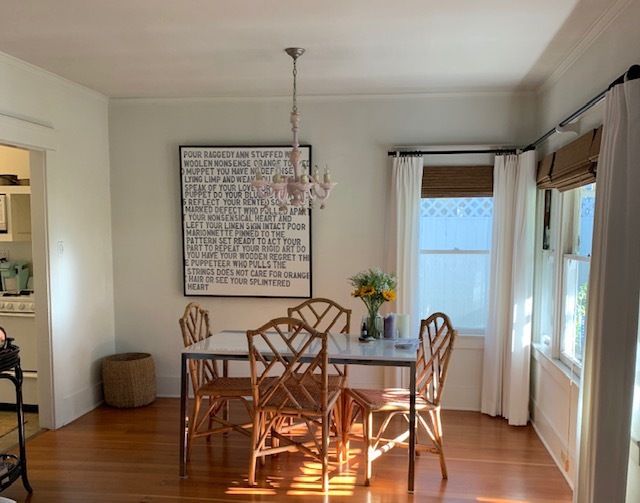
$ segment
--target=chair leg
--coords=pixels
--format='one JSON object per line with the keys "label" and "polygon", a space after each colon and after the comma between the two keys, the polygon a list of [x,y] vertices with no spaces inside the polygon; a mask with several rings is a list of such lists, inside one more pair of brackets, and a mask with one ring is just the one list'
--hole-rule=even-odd
{"label": "chair leg", "polygon": [[352,410],[352,403],[347,393],[343,392],[342,396],[340,399],[342,402],[341,407],[340,426],[341,444],[339,454],[341,463],[348,461],[349,455],[350,437],[349,439],[350,429],[350,422]]}
{"label": "chair leg", "polygon": [[373,446],[372,432],[373,430],[373,415],[371,411],[366,409],[362,409],[363,423],[363,435],[364,439],[363,446],[365,470],[365,486],[369,486],[372,473],[372,459],[371,461]]}
{"label": "chair leg", "polygon": [[[214,409],[214,401],[213,397],[209,397],[209,403],[208,407],[209,409],[208,424],[208,428],[210,431],[213,427],[214,422],[213,418],[215,414]],[[209,442],[211,441],[211,437],[209,434],[206,438],[206,441]]]}
{"label": "chair leg", "polygon": [[[222,419],[227,422],[229,422],[230,418],[230,413],[229,408],[230,410],[229,404],[229,400],[224,400],[222,407]],[[223,435],[225,437],[229,435],[229,432],[224,432]]]}
{"label": "chair leg", "polygon": [[259,449],[260,429],[262,425],[261,422],[261,415],[256,412],[253,423],[252,434],[252,443],[250,455],[250,461],[248,475],[248,485],[252,486],[256,486],[256,473],[257,453]]}
{"label": "chair leg", "polygon": [[430,412],[430,414],[432,421],[436,446],[439,450],[439,454],[442,477],[443,479],[447,479],[448,477],[444,453],[442,435],[442,425],[440,411],[440,407]]}
{"label": "chair leg", "polygon": [[440,417],[440,408],[429,411],[429,418],[431,421],[431,427],[429,432],[435,449],[435,453],[440,457],[440,470],[442,473],[442,479],[448,479],[447,470],[447,464],[444,457],[444,445],[442,441],[442,421]]}
{"label": "chair leg", "polygon": [[322,421],[322,435],[321,442],[322,450],[321,454],[322,468],[322,489],[323,493],[327,493],[329,488],[328,459],[329,442],[330,432],[330,425],[329,423],[330,415],[326,415]]}

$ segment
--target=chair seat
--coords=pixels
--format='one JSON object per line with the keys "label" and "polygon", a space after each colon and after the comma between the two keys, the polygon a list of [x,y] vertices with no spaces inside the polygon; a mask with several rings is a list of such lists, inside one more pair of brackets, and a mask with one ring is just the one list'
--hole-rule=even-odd
{"label": "chair seat", "polygon": [[329,388],[345,388],[347,379],[348,378],[344,375],[332,374],[328,374],[328,384]]}
{"label": "chair seat", "polygon": [[[405,411],[409,412],[410,406],[410,394],[409,390],[402,388],[386,388],[384,389],[348,389],[348,393],[352,396],[354,400],[373,412],[386,411]],[[428,401],[420,395],[416,395],[416,410],[420,411],[437,408],[436,406]]]}
{"label": "chair seat", "polygon": [[[320,385],[316,383],[305,383],[304,387],[295,382],[288,382],[285,388],[289,391],[290,395],[289,397],[284,388],[279,386],[275,392],[263,405],[265,410],[271,409],[283,413],[293,413],[297,415],[301,407],[309,412],[314,411],[321,415],[322,411],[321,406],[318,402],[318,397],[322,394]],[[327,391],[329,407],[335,402],[343,389],[339,386],[333,386],[330,384]],[[290,406],[285,405],[290,402]],[[295,400],[296,404],[291,400]]]}
{"label": "chair seat", "polygon": [[346,377],[343,375],[328,374],[328,382],[329,388],[344,388],[346,383]]}
{"label": "chair seat", "polygon": [[211,395],[223,397],[252,397],[252,386],[250,377],[218,377],[202,385],[198,391],[201,396],[211,396]]}

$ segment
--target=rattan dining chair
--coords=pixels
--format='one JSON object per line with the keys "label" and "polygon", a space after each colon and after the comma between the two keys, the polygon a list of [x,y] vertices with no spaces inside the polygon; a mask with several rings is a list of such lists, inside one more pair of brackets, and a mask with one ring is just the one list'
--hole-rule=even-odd
{"label": "rattan dining chair", "polygon": [[[345,308],[336,302],[328,298],[316,297],[307,300],[296,306],[288,308],[288,316],[300,319],[320,332],[350,334],[352,310]],[[348,381],[348,365],[334,365],[333,370],[329,375],[329,385],[346,388]],[[335,417],[331,424],[337,428],[344,424],[343,413],[346,402],[346,395],[339,400],[334,410]],[[346,459],[346,451],[339,454]],[[335,434],[340,434],[341,429],[336,429]]]}
{"label": "rattan dining chair", "polygon": [[[187,459],[190,458],[193,442],[198,437],[209,437],[214,434],[236,431],[250,437],[250,423],[238,424],[229,421],[229,400],[238,400],[243,403],[250,417],[252,413],[252,409],[249,399],[252,395],[251,378],[247,377],[224,377],[219,374],[216,361],[211,360],[189,359],[189,370],[194,396],[194,407],[188,422],[187,441]],[[209,312],[201,307],[198,303],[192,302],[186,306],[183,316],[179,320],[184,346],[188,347],[211,336]],[[206,407],[202,407],[204,400],[208,401]]]}
{"label": "rattan dining chair", "polygon": [[327,341],[327,334],[317,331],[302,320],[288,317],[283,317],[271,320],[257,330],[247,330],[254,407],[253,414],[253,435],[248,480],[249,485],[256,485],[256,462],[266,456],[298,450],[320,462],[322,469],[322,491],[328,491],[329,453],[332,412],[341,394],[341,388],[329,384]]}
{"label": "rattan dining chair", "polygon": [[[420,334],[420,342],[417,349],[416,378],[416,452],[426,451],[438,455],[440,459],[442,478],[448,477],[444,453],[441,413],[441,402],[446,377],[455,339],[457,335],[448,316],[438,312],[421,321]],[[396,446],[408,447],[409,430],[403,428],[403,432],[390,439],[386,434],[389,426],[394,418],[399,417],[404,425],[409,423],[409,390],[402,388],[389,388],[385,389],[348,389],[347,393],[350,399],[346,410],[352,424],[359,416],[362,421],[362,437],[345,430],[345,444],[351,439],[363,440],[364,445],[365,486],[370,484],[372,462],[385,452]],[[373,414],[384,414],[383,420],[377,434],[373,434]],[[426,437],[420,438],[419,431],[426,433]]]}
{"label": "rattan dining chair", "polygon": [[331,299],[317,297],[309,299],[296,306],[288,308],[288,316],[297,318],[303,321],[313,328],[322,332],[349,333],[350,329],[351,317],[352,311],[343,307]]}
{"label": "rattan dining chair", "polygon": [[[321,332],[346,334],[350,332],[352,310],[343,307],[331,299],[317,297],[309,299],[296,306],[287,309],[289,318],[296,318],[301,320],[311,327]],[[344,366],[334,366],[335,373],[331,374],[329,378],[332,384],[346,385],[348,368],[345,364]]]}

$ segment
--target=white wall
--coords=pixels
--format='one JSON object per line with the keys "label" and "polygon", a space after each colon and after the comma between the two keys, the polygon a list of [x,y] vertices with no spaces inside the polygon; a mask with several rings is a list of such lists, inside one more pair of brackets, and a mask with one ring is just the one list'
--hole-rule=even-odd
{"label": "white wall", "polygon": [[[550,81],[541,95],[538,106],[540,134],[551,128],[599,93],[633,64],[640,64],[640,31],[637,26],[640,15],[640,1],[616,3],[625,8],[614,21],[605,26],[595,42],[586,48],[559,79]],[[534,364],[536,385],[533,389],[532,401],[535,405],[534,412],[534,425],[556,459],[560,460],[561,451],[575,453],[575,428],[571,428],[567,434],[566,421],[576,422],[577,406],[575,402],[576,386],[571,387],[566,373],[564,378],[557,371],[541,365],[539,357]],[[629,490],[637,493],[640,486],[640,470],[637,461],[630,460],[629,473]],[[580,121],[581,132],[602,123],[602,106]],[[557,134],[549,145],[555,146],[573,140]],[[574,482],[574,460],[570,459],[569,481]],[[547,397],[557,397],[554,402]],[[627,501],[637,501],[628,496]],[[635,384],[640,387],[640,379]]]}
{"label": "white wall", "polygon": [[[36,306],[39,345],[46,350],[40,352],[38,362],[41,375],[52,366],[56,380],[45,387],[55,389],[55,402],[51,410],[55,417],[41,412],[41,424],[48,427],[66,424],[95,407],[101,400],[100,360],[115,350],[114,335],[108,134],[108,106],[106,97],[90,91],[5,55],[0,54],[0,116],[3,120],[0,130],[0,142],[6,143],[10,132],[25,131],[24,138],[35,138],[22,146],[43,147],[38,138],[47,138],[49,149],[42,155],[34,155],[40,169],[31,169],[32,183],[32,217],[37,219],[33,226],[43,251],[34,269],[41,275],[36,280],[36,302],[45,301],[51,304]],[[46,292],[46,280],[43,276],[50,274],[50,290]],[[56,245],[63,242],[64,253],[60,254]],[[51,344],[51,356],[46,351]]]}
{"label": "white wall", "polygon": [[[110,128],[116,336],[117,351],[151,351],[156,363],[159,394],[177,396],[179,389],[179,354],[182,344],[177,321],[189,300],[197,300],[212,313],[213,329],[243,329],[258,326],[268,319],[283,313],[293,300],[207,297],[185,298],[182,294],[182,251],[178,148],[179,144],[203,145],[247,145],[290,144],[289,99],[241,100],[112,100],[110,107]],[[367,267],[383,266],[384,227],[390,171],[387,150],[394,145],[461,144],[525,144],[533,135],[533,112],[531,95],[487,94],[458,96],[436,95],[394,98],[299,99],[299,109],[302,115],[301,142],[313,145],[313,163],[328,164],[337,183],[325,210],[315,212],[312,219],[313,295],[329,297],[354,310],[355,321],[365,312],[363,304],[350,296],[348,277]],[[482,344],[471,344],[471,348],[460,348],[460,354],[454,353],[446,398],[457,408],[479,408],[479,387],[466,383],[465,369],[482,367]],[[383,384],[380,370],[370,366],[350,373],[352,385]]]}
{"label": "white wall", "polygon": [[532,424],[554,460],[572,488],[575,484],[577,455],[576,446],[576,429],[579,388],[578,382],[570,378],[570,372],[559,365],[535,347],[532,352],[531,375],[531,387],[530,410]]}

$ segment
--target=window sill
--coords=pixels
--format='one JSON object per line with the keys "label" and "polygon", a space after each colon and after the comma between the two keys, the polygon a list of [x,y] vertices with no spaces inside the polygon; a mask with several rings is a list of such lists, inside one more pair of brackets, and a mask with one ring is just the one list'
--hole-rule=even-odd
{"label": "window sill", "polygon": [[541,343],[533,343],[532,357],[539,362],[542,367],[548,371],[559,381],[564,380],[568,380],[572,381],[572,384],[579,387],[581,383],[580,377],[575,374],[571,369],[571,368],[558,359],[552,357],[551,355],[549,346]]}

